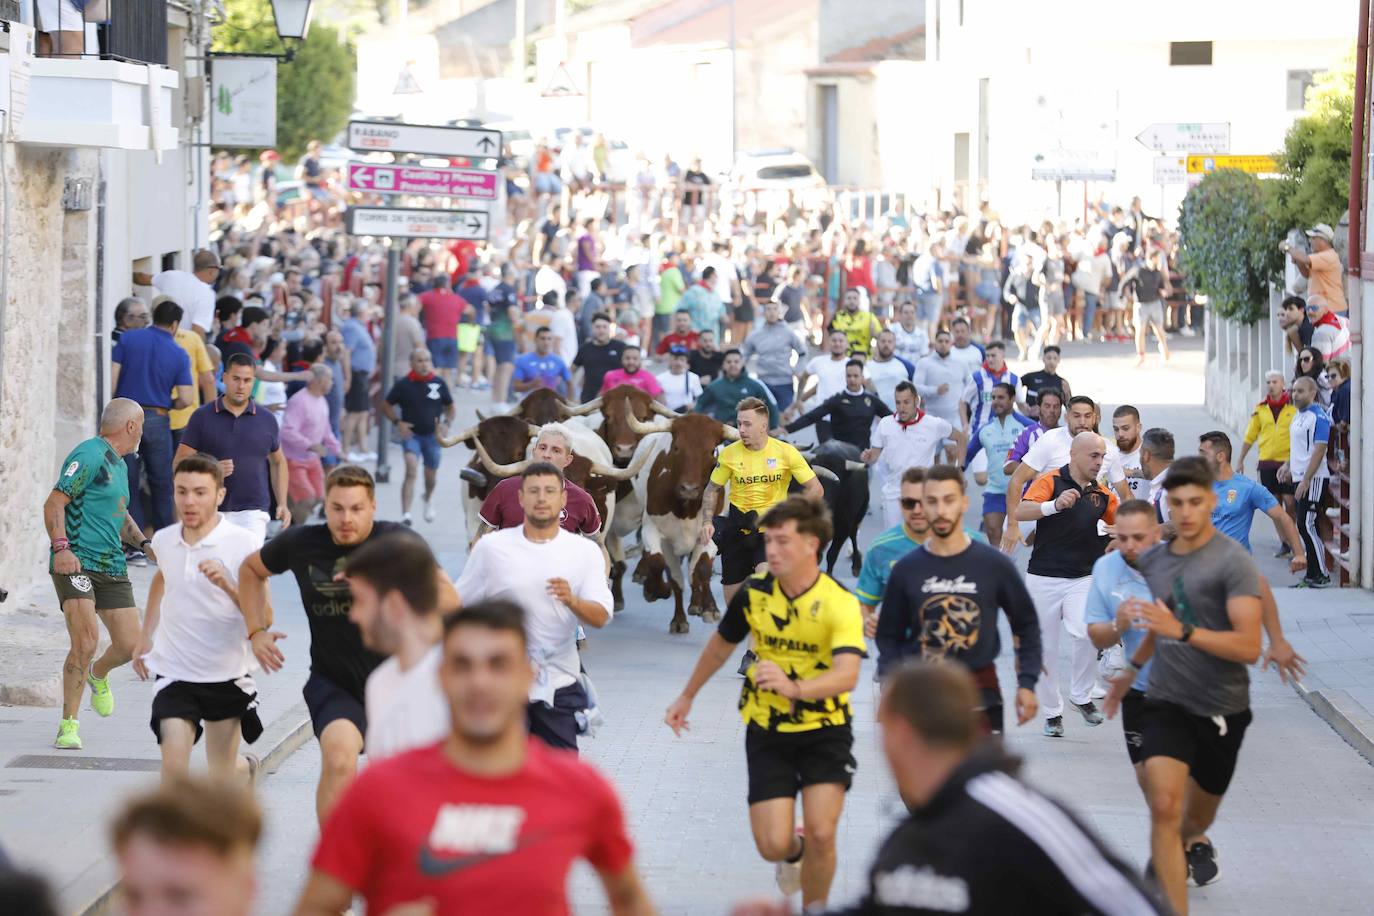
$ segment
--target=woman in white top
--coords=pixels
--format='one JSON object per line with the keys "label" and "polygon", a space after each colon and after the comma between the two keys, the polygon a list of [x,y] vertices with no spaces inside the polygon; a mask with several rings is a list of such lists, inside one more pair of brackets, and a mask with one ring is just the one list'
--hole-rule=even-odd
{"label": "woman in white top", "polygon": [[[280,381],[259,381],[257,400],[271,412],[280,425],[287,400],[285,383]],[[270,338],[263,352],[263,368],[271,372],[281,372],[286,358],[286,342],[279,338]]]}

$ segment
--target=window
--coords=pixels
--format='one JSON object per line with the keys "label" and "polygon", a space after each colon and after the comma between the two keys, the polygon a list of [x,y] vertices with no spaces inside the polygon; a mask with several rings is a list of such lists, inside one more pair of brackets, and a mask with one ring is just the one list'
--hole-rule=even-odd
{"label": "window", "polygon": [[1170,42],[1170,66],[1210,66],[1213,61],[1213,43],[1209,41]]}
{"label": "window", "polygon": [[1305,96],[1307,89],[1313,85],[1317,70],[1288,70],[1287,75],[1287,106],[1288,111],[1302,111],[1305,106]]}
{"label": "window", "polygon": [[970,161],[970,136],[967,132],[954,133],[954,182],[965,182],[969,181]]}

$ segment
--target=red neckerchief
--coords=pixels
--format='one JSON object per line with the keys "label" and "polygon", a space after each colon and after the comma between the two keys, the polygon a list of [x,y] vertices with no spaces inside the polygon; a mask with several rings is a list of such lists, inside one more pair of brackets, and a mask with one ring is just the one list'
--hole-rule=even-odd
{"label": "red neckerchief", "polygon": [[1342,325],[1336,315],[1328,309],[1318,320],[1312,322],[1314,328],[1323,325],[1327,325],[1337,329],[1338,331],[1342,329]]}
{"label": "red neckerchief", "polygon": [[425,382],[432,381],[435,377],[433,372],[423,376],[419,375],[413,370],[407,374],[407,379],[413,382]]}
{"label": "red neckerchief", "polygon": [[1289,402],[1289,395],[1286,391],[1277,399],[1266,397],[1260,406],[1268,406],[1275,421],[1277,420],[1282,410]]}
{"label": "red neckerchief", "polygon": [[999,372],[992,371],[985,360],[982,365],[982,367],[989,375],[995,379],[999,379],[1008,372],[1008,368],[1005,363],[1001,371]]}
{"label": "red neckerchief", "polygon": [[708,290],[708,292],[714,291],[706,284],[705,280],[699,280],[695,285],[699,286]]}
{"label": "red neckerchief", "polygon": [[253,340],[246,328],[240,326],[232,329],[224,333],[223,338],[224,342],[234,342],[254,346]]}
{"label": "red neckerchief", "polygon": [[904,422],[899,419],[896,420],[900,428],[904,429],[917,424],[922,420],[925,415],[924,411],[918,409],[917,413],[914,419],[908,422]]}

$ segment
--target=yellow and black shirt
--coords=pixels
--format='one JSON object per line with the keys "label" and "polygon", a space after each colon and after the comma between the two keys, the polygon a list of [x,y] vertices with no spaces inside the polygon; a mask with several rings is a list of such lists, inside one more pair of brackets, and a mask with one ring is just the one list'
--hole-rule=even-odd
{"label": "yellow and black shirt", "polygon": [[744,513],[752,511],[762,512],[787,498],[790,480],[803,485],[817,476],[795,446],[769,436],[762,449],[750,450],[743,441],[737,441],[720,450],[717,466],[710,476],[711,482],[719,486],[729,485],[729,503]]}
{"label": "yellow and black shirt", "polygon": [[[857,598],[828,575],[819,572],[816,582],[800,595],[789,599],[771,574],[756,575],[748,579],[733,598],[717,631],[724,640],[737,645],[752,633],[758,659],[775,663],[794,680],[808,680],[831,668],[835,656],[846,652],[866,656],[863,622]],[[777,732],[802,732],[850,723],[852,716],[848,693],[813,701],[794,701],[771,691],[758,689],[754,683],[757,661],[746,673],[739,704],[743,721]]]}

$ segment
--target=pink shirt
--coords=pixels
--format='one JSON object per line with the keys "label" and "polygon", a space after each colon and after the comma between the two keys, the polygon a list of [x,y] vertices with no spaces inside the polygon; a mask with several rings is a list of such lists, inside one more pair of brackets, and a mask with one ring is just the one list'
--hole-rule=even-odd
{"label": "pink shirt", "polygon": [[663,390],[655,376],[642,368],[633,374],[628,373],[623,369],[613,369],[604,376],[601,392],[605,392],[621,385],[630,385],[644,391],[652,397],[657,397],[663,395]]}
{"label": "pink shirt", "polygon": [[289,398],[283,416],[280,437],[283,455],[289,460],[298,461],[318,460],[319,456],[309,450],[311,446],[322,444],[336,454],[340,452],[340,445],[330,428],[328,403],[325,397],[313,394],[307,387],[297,392]]}

